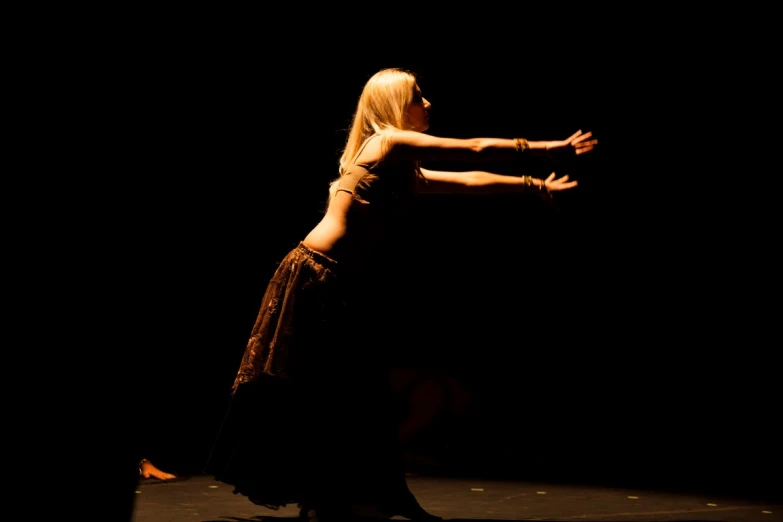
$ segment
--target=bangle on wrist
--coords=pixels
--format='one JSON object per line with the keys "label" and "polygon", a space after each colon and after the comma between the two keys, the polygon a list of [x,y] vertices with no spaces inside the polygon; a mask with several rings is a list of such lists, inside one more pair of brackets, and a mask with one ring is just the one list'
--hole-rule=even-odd
{"label": "bangle on wrist", "polygon": [[526,139],[520,138],[513,138],[514,142],[515,142],[516,152],[519,153],[529,150],[529,144]]}

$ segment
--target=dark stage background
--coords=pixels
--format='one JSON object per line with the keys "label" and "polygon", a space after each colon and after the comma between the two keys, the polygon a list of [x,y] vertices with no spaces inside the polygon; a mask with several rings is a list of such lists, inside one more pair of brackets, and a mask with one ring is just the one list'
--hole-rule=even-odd
{"label": "dark stage background", "polygon": [[[406,372],[397,372],[401,405],[412,396],[412,373],[425,383],[414,401],[420,406],[436,399],[445,382],[461,401],[438,405],[405,449],[431,462],[411,459],[411,470],[768,493],[776,491],[781,464],[773,396],[772,338],[765,319],[772,315],[752,294],[758,277],[749,258],[756,254],[736,227],[738,198],[721,207],[699,183],[709,169],[677,144],[692,131],[690,118],[671,121],[672,108],[659,92],[669,81],[653,52],[640,49],[632,60],[619,44],[561,44],[538,54],[501,44],[486,61],[482,52],[454,55],[435,44],[416,53],[373,52],[349,56],[336,44],[284,48],[225,30],[193,40],[179,32],[129,47],[119,56],[121,93],[108,107],[106,118],[124,122],[123,140],[109,169],[121,175],[117,200],[106,201],[106,215],[117,215],[119,282],[107,291],[121,294],[114,324],[122,324],[116,364],[126,372],[115,393],[130,418],[119,423],[126,446],[141,448],[155,463],[184,475],[201,472],[229,399],[229,390],[267,281],[280,259],[318,221],[355,103],[365,80],[380,67],[401,66],[418,72],[425,97],[432,103],[430,133],[445,136],[521,136],[531,139],[563,139],[578,129],[594,131],[601,146],[567,171],[581,183],[576,190],[557,195],[558,214],[536,199],[524,196],[434,197],[419,199],[411,229],[392,264],[386,312],[395,319],[383,345]],[[124,410],[109,403],[104,409],[115,418]],[[740,249],[741,267],[725,258]],[[534,175],[546,175],[545,166],[535,166]]]}

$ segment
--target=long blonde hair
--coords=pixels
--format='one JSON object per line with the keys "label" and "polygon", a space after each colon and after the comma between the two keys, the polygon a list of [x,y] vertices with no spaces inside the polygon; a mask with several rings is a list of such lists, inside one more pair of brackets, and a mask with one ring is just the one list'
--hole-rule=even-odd
{"label": "long blonde hair", "polygon": [[379,71],[369,78],[363,89],[358,102],[339,163],[341,175],[345,165],[353,161],[363,143],[374,134],[381,134],[382,148],[386,145],[383,135],[389,131],[404,130],[407,126],[406,116],[408,107],[413,100],[413,91],[418,79],[413,73],[403,69],[395,68],[388,68]]}

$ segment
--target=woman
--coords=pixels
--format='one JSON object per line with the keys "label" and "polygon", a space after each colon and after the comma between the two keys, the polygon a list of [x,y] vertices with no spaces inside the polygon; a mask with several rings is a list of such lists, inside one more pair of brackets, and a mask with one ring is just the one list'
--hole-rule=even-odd
{"label": "woman", "polygon": [[402,223],[416,193],[489,193],[534,192],[549,200],[552,193],[576,187],[577,182],[552,174],[545,179],[480,171],[454,172],[424,169],[425,162],[498,163],[512,165],[529,156],[556,158],[580,155],[593,149],[598,141],[580,131],[563,141],[532,141],[498,138],[453,139],[427,135],[430,104],[424,97],[413,73],[399,69],[383,69],[371,77],[363,88],[339,164],[339,176],[331,184],[324,217],[282,261],[267,287],[233,386],[233,401],[213,451],[208,470],[253,502],[273,509],[293,502],[301,505],[301,518],[348,521],[354,514],[371,510],[389,517],[396,515],[418,520],[438,519],[421,508],[406,485],[390,401],[391,395],[383,355],[376,348],[384,338],[384,326],[404,317],[378,293],[392,265],[385,262],[384,240]]}

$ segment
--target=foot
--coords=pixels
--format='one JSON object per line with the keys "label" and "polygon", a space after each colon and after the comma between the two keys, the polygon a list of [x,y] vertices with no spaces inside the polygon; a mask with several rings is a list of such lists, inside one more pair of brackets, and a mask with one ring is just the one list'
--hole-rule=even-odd
{"label": "foot", "polygon": [[146,459],[143,459],[139,465],[140,475],[144,478],[154,478],[160,480],[168,480],[175,479],[176,475],[163,471],[159,469]]}

